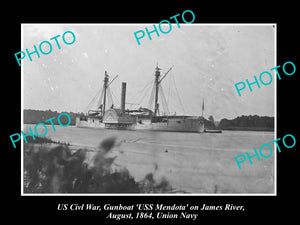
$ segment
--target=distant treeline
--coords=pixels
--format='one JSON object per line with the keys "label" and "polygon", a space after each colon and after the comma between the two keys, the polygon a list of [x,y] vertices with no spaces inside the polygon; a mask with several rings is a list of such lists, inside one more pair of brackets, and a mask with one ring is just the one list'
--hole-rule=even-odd
{"label": "distant treeline", "polygon": [[[50,121],[45,123],[45,120],[47,120],[53,117],[55,117],[57,118],[53,120],[53,122],[55,125],[59,125],[57,119],[58,115],[62,112],[53,111],[49,110],[44,110],[46,111],[40,110],[24,109],[24,124],[35,124],[40,123],[51,124]],[[75,125],[76,121],[76,113],[70,112],[64,112],[66,113],[70,116],[71,120],[71,124],[69,125]],[[66,118],[65,116],[60,118],[62,119],[61,121],[64,125],[67,121],[66,122],[62,121]]]}
{"label": "distant treeline", "polygon": [[218,126],[218,129],[225,130],[242,130],[263,131],[274,131],[274,117],[251,115],[247,116],[243,115],[231,120],[225,119],[221,120]]}

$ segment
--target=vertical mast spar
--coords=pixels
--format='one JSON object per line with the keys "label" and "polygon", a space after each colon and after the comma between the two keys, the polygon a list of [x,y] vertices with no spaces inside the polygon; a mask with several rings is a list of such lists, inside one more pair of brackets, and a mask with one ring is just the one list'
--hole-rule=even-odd
{"label": "vertical mast spar", "polygon": [[157,116],[158,108],[159,108],[158,101],[158,92],[159,86],[160,70],[159,72],[160,68],[159,69],[157,65],[156,67],[155,76],[155,101],[154,108],[155,106],[154,111],[154,116]]}
{"label": "vertical mast spar", "polygon": [[109,76],[107,73],[107,71],[105,71],[104,83],[103,88],[104,92],[103,101],[102,112],[102,116],[104,115],[106,103],[106,90],[108,86]]}
{"label": "vertical mast spar", "polygon": [[104,115],[106,106],[106,97],[107,89],[118,76],[117,74],[111,81],[110,83],[109,80],[109,74],[108,76],[107,71],[105,71],[105,74],[103,88],[103,99],[102,112],[102,116]]}
{"label": "vertical mast spar", "polygon": [[165,73],[161,79],[159,79],[160,77],[160,71],[158,71],[162,69],[158,68],[158,64],[156,67],[155,76],[155,101],[154,116],[158,116],[157,115],[159,108],[158,99],[158,95],[159,85],[166,76],[170,71],[173,67],[173,66]]}

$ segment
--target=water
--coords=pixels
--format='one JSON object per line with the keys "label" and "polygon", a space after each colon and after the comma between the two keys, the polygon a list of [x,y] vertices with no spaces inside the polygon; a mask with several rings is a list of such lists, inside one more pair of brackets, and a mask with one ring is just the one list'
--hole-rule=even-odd
{"label": "water", "polygon": [[[54,132],[50,124],[46,137],[50,137],[53,140],[67,142],[72,145],[85,146],[96,149],[101,141],[109,137],[116,137],[118,143],[111,153],[117,156],[115,164],[120,167],[126,167],[137,181],[141,180],[150,172],[155,173],[155,179],[159,180],[164,176],[176,190],[197,194],[210,193],[242,194],[259,193],[274,193],[274,154],[268,158],[261,158],[260,162],[256,158],[252,158],[253,164],[251,165],[248,160],[241,164],[242,169],[239,170],[234,157],[247,152],[251,155],[254,153],[253,148],[259,149],[262,144],[270,143],[274,138],[274,132],[234,131],[225,131],[221,134],[207,133],[154,132],[148,131],[135,131],[113,130],[102,129],[67,127],[55,126],[56,130]],[[35,125],[25,125],[23,130],[26,134],[29,126],[33,129]],[[44,133],[43,127],[39,126],[38,132],[42,134]],[[91,159],[94,153],[89,153]],[[269,151],[264,154],[268,155]]]}

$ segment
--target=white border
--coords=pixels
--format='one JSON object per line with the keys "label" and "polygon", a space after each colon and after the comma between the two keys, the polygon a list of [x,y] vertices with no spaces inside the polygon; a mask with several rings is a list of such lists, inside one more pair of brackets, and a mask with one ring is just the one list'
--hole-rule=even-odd
{"label": "white border", "polygon": [[[37,193],[24,193],[23,184],[24,179],[23,175],[24,167],[24,162],[23,141],[21,137],[21,196],[277,196],[277,151],[273,151],[274,153],[274,193],[242,193],[244,194],[239,193],[227,194],[229,193],[209,194],[204,193],[200,194],[191,194],[193,193],[183,194],[180,193],[176,194],[106,194],[88,193],[84,194],[82,193],[78,194],[72,193],[65,194],[55,193],[49,193],[45,194]],[[274,68],[277,64],[277,23],[228,23],[224,24],[214,23],[205,23],[201,24],[197,23],[193,23],[191,24],[180,24],[180,26],[193,26],[197,25],[204,26],[260,26],[275,25],[274,34],[274,61],[275,63]],[[154,25],[149,23],[130,23],[125,24],[113,23],[114,24],[100,23],[90,24],[84,23],[67,23],[69,24],[61,23],[44,23],[40,24],[34,23],[21,23],[21,49],[24,49],[23,42],[23,25],[45,25],[49,26],[64,25],[66,26],[69,25],[100,26],[130,26],[137,25],[141,26],[146,25]],[[273,79],[275,80],[274,95],[275,95],[274,114],[274,134],[276,140],[277,138],[277,83],[277,79]],[[23,130],[23,80],[24,66],[21,61],[21,130]],[[274,149],[276,149],[275,141],[274,143]]]}

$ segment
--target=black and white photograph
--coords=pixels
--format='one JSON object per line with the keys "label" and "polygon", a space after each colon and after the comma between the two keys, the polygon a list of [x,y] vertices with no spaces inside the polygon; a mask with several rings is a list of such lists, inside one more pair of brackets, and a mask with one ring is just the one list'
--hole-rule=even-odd
{"label": "black and white photograph", "polygon": [[3,41],[2,118],[6,126],[6,140],[2,158],[3,220],[33,224],[38,223],[145,224],[224,224],[235,222],[271,223],[283,218],[288,222],[297,217],[297,177],[298,165],[297,140],[297,45],[296,6],[291,3],[223,2],[195,2],[194,6],[180,2],[165,3],[143,2],[126,2],[75,2],[43,3],[26,2],[7,6],[2,18],[4,28],[2,33]]}
{"label": "black and white photograph", "polygon": [[[160,25],[143,24],[22,24],[22,51],[18,60],[22,65],[22,129],[24,133],[22,175],[22,194],[59,194],[92,194],[99,195],[112,194],[175,195],[276,195],[276,155],[274,139],[275,119],[275,71],[270,69],[276,67],[276,24],[187,24],[165,23]],[[269,158],[270,150],[267,146],[261,150],[263,155],[251,156],[265,144],[269,144],[275,152]],[[259,75],[266,70],[273,76]]]}

